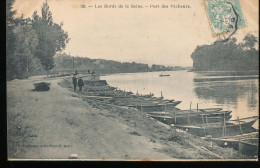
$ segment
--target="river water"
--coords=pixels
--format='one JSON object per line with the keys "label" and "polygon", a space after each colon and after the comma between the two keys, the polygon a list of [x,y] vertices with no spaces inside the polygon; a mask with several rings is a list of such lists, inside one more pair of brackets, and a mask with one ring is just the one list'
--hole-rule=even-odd
{"label": "river water", "polygon": [[[181,109],[189,109],[191,104],[192,109],[196,109],[198,103],[198,108],[210,108],[219,107],[224,109],[222,110],[232,110],[232,119],[237,119],[237,115],[240,118],[254,116],[258,116],[259,106],[259,87],[258,80],[259,75],[244,75],[246,74],[235,75],[229,72],[198,72],[176,71],[166,71],[164,72],[155,72],[133,73],[122,73],[103,76],[100,78],[107,81],[110,86],[118,87],[120,90],[131,91],[134,93],[145,94],[154,93],[156,97],[160,97],[162,92],[162,94],[165,99],[173,99],[183,102],[176,106]],[[160,77],[159,74],[168,74],[171,76]],[[258,122],[253,127],[258,128]]]}

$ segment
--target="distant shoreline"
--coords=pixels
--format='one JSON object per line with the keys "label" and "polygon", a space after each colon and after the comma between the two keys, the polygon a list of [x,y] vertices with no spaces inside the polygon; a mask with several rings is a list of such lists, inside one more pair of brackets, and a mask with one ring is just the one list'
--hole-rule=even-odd
{"label": "distant shoreline", "polygon": [[260,72],[256,70],[246,71],[204,71],[196,70],[192,70],[192,72],[207,73],[213,73],[224,74],[228,74],[243,75],[258,75],[259,73]]}

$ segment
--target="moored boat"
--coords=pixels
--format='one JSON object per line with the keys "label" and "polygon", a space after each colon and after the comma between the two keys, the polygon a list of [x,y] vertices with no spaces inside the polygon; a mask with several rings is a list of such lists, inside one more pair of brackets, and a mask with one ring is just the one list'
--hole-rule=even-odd
{"label": "moored boat", "polygon": [[239,147],[239,151],[241,154],[250,155],[248,156],[253,156],[257,157],[258,156],[259,146],[259,138],[246,138],[248,139],[244,139],[240,141]]}
{"label": "moored boat", "polygon": [[148,115],[151,117],[161,122],[169,125],[172,124],[173,118],[167,115]]}
{"label": "moored boat", "polygon": [[[167,123],[165,124],[172,124],[183,125],[190,124],[190,125],[194,124],[211,123],[220,122],[224,120],[224,117],[226,121],[230,119],[231,119],[232,115],[228,115],[216,116],[208,114],[207,117],[206,117],[199,113],[197,115],[196,113],[184,114],[180,112],[173,113],[171,112],[163,111],[161,112],[149,112],[147,113],[151,116],[155,116],[153,118],[159,119],[162,118],[167,117]],[[164,121],[166,120],[162,120],[162,122]],[[170,117],[172,118],[169,118]]]}
{"label": "moored boat", "polygon": [[243,141],[247,139],[254,138],[259,138],[259,132],[250,132],[252,133],[247,133],[234,136],[229,136],[214,138],[205,138],[205,140],[213,141],[215,143],[219,146],[224,147],[231,147],[237,150],[239,149],[239,144],[242,140]]}
{"label": "moored boat", "polygon": [[173,111],[169,111],[172,113],[187,115],[189,114],[190,115],[194,115],[209,116],[222,116],[226,115],[226,116],[231,114],[232,111],[219,111],[205,112],[199,111],[183,110],[175,110]]}
{"label": "moored boat", "polygon": [[254,131],[254,127],[253,129],[252,126],[258,119],[258,116],[252,116],[254,117],[250,117],[237,120],[231,120],[223,122],[210,123],[206,123],[190,125],[175,125],[175,127],[181,129],[186,130],[191,133],[195,135],[203,137],[204,136],[210,135],[213,137],[229,136],[233,136],[241,134],[241,132],[246,133],[252,132]]}
{"label": "moored boat", "polygon": [[134,105],[128,105],[128,107],[131,107],[136,108],[145,112],[157,111],[172,110],[173,110],[174,107],[181,103],[181,101],[173,101],[175,102],[165,103],[137,103]]}
{"label": "moored boat", "polygon": [[146,98],[150,98],[154,96],[154,94],[152,93],[150,94],[146,94],[142,95],[141,93],[141,95],[137,94],[139,95],[135,95],[133,96],[138,98],[139,97]]}
{"label": "moored boat", "polygon": [[181,110],[185,112],[186,111],[199,112],[218,112],[224,109],[220,108],[206,108],[204,109],[195,109],[183,110]]}
{"label": "moored boat", "polygon": [[199,109],[199,111],[206,112],[212,112],[221,111],[223,109],[221,108],[207,108],[203,109]]}

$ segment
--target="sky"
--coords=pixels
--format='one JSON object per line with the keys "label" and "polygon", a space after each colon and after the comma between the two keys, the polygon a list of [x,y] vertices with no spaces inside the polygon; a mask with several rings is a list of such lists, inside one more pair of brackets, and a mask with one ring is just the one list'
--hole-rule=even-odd
{"label": "sky", "polygon": [[[126,62],[130,62],[134,61],[139,63],[156,64],[161,64],[169,66],[192,66],[192,62],[191,55],[198,45],[211,44],[221,37],[214,37],[210,28],[206,11],[205,9],[204,0],[47,0],[53,15],[53,18],[56,23],[64,22],[63,30],[67,31],[71,39],[66,48],[63,52],[69,53],[74,56],[86,57],[94,59],[98,58]],[[255,35],[259,35],[258,9],[259,0],[240,0],[244,16],[245,16],[247,27],[238,30],[234,37],[241,41],[246,34],[250,33]],[[13,7],[17,12],[17,16],[24,14],[25,17],[31,17],[33,12],[37,10],[39,14],[42,5],[45,0],[16,0]],[[97,8],[93,7],[104,4],[111,5],[128,4],[148,6],[148,8]],[[192,8],[187,9],[165,8],[161,8],[162,4],[173,5],[188,5]],[[160,8],[149,8],[150,5],[159,5]],[[87,8],[81,8],[80,5],[85,5]]]}

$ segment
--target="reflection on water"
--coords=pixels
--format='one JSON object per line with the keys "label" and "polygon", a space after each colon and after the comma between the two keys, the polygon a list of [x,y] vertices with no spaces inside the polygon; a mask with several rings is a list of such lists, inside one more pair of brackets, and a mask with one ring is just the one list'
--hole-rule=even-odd
{"label": "reflection on water", "polygon": [[248,81],[245,80],[241,81],[235,81],[215,82],[197,82],[199,83],[194,82],[195,85],[194,90],[198,98],[203,99],[209,99],[213,100],[218,104],[231,104],[235,106],[237,106],[238,98],[248,99],[247,100],[247,107],[250,109],[255,109],[257,105],[257,94],[258,90],[256,81],[252,80]]}
{"label": "reflection on water", "polygon": [[[208,73],[198,72],[176,71],[171,71],[167,72],[153,72],[139,73],[119,74],[115,74],[101,77],[104,79],[112,86],[116,86],[123,90],[137,92],[143,94],[154,93],[158,97],[163,93],[164,98],[169,99],[173,99],[183,101],[177,107],[181,109],[190,109],[190,103],[192,103],[192,108],[196,108],[197,102],[200,108],[209,108],[220,107],[226,110],[232,110],[232,119],[236,119],[238,115],[240,118],[258,115],[258,110],[259,106],[258,95],[259,90],[258,83],[258,74],[252,74],[246,75],[245,73],[223,72]],[[168,74],[171,76],[159,77],[160,74]],[[204,79],[201,82],[200,79]]]}

